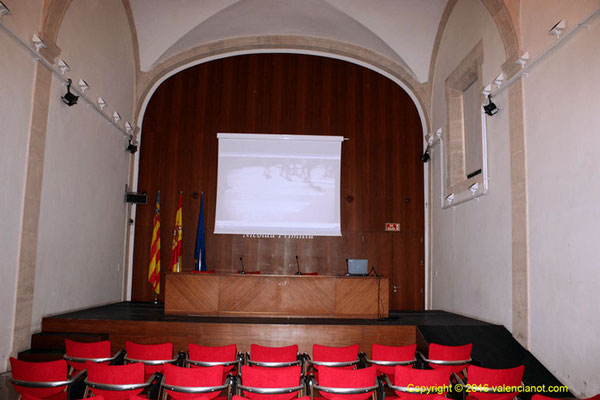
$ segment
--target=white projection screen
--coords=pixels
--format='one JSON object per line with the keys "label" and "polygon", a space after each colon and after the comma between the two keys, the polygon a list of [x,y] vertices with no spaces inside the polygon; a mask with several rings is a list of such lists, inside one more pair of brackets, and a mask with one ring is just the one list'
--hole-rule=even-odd
{"label": "white projection screen", "polygon": [[341,236],[340,221],[340,178],[341,146],[343,136],[253,134],[218,133],[219,143],[215,234],[229,234]]}

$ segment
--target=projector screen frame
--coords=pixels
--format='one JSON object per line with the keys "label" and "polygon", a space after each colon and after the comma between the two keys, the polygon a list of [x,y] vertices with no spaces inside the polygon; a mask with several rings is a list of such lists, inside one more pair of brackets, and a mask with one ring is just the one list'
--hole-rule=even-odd
{"label": "projector screen frame", "polygon": [[[342,136],[322,135],[244,133],[218,133],[217,201],[214,230],[214,234],[264,235],[275,235],[287,237],[341,236],[341,144],[346,139]],[[314,184],[315,171],[322,172]],[[287,204],[280,210],[276,204]],[[290,165],[292,174],[286,174]],[[272,168],[280,174],[271,174]],[[303,175],[297,174],[299,167]]]}

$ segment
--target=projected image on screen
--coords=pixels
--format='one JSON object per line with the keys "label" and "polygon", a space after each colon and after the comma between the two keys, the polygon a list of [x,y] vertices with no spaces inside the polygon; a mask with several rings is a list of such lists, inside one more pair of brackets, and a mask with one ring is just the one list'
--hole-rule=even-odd
{"label": "projected image on screen", "polygon": [[225,134],[219,134],[219,146],[217,203],[215,233],[301,235],[340,235],[339,187],[341,138],[328,136]]}

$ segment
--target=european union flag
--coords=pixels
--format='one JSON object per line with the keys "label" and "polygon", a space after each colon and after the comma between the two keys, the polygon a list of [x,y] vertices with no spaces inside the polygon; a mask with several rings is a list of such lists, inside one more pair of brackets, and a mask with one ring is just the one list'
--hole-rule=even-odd
{"label": "european union flag", "polygon": [[202,192],[197,232],[196,241],[194,254],[195,264],[195,270],[200,271],[206,271],[207,269],[206,265],[205,238],[204,220],[203,201],[203,194]]}

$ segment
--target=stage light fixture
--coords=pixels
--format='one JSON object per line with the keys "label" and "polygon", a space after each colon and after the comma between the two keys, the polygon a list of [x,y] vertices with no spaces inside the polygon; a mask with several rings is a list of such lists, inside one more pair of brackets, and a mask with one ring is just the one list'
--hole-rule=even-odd
{"label": "stage light fixture", "polygon": [[132,136],[130,136],[127,148],[126,147],[126,151],[132,154],[134,154],[137,152],[138,148],[137,144],[134,140]]}
{"label": "stage light fixture", "polygon": [[499,110],[497,106],[493,103],[491,96],[492,95],[488,95],[488,99],[489,103],[487,105],[483,105],[483,108],[486,115],[492,116],[496,114]]}
{"label": "stage light fixture", "polygon": [[431,145],[428,145],[425,151],[421,157],[422,158],[420,158],[422,162],[427,163],[430,159],[431,158],[429,153],[431,148]]}
{"label": "stage light fixture", "polygon": [[67,81],[67,93],[63,96],[61,98],[64,103],[69,106],[73,106],[73,105],[77,104],[78,98],[79,97],[70,92],[72,81],[73,80],[69,79]]}

